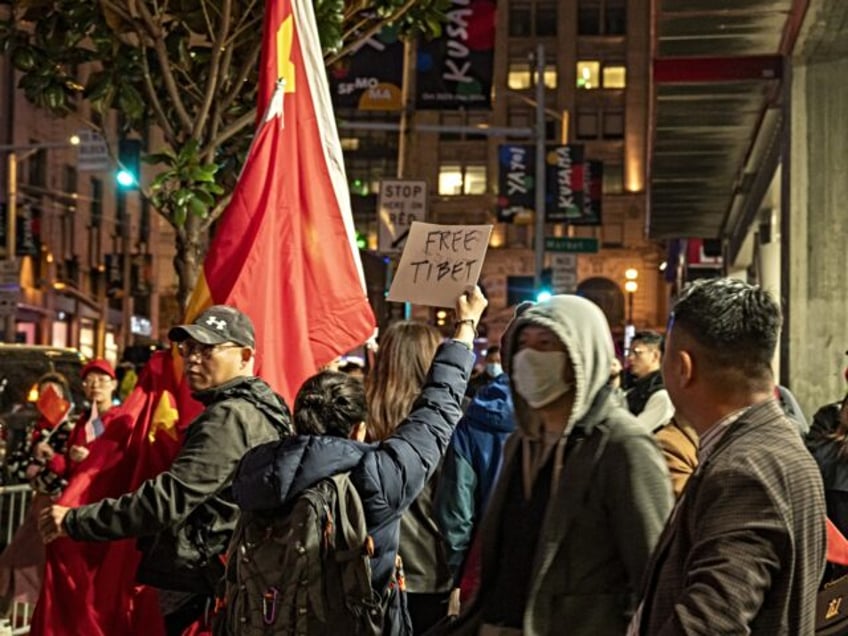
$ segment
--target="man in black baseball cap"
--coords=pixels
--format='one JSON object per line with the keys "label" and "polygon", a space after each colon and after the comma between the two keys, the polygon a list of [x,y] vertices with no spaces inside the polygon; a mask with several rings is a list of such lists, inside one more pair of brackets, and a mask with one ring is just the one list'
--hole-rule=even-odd
{"label": "man in black baseball cap", "polygon": [[285,403],[264,381],[254,375],[255,335],[253,324],[245,314],[231,306],[215,305],[202,312],[192,323],[173,327],[168,334],[184,360],[183,373],[194,396],[206,409],[189,424],[182,447],[169,470],[142,484],[134,493],[72,509],[54,504],[42,513],[39,528],[46,542],[65,535],[77,540],[113,540],[135,536],[144,538],[138,543],[143,555],[137,574],[138,581],[159,589],[166,634],[181,634],[186,627],[209,611],[214,594],[214,586],[224,571],[221,559],[230,541],[239,514],[231,493],[232,480],[242,455],[258,444],[279,440],[292,433],[291,418]]}
{"label": "man in black baseball cap", "polygon": [[231,342],[251,348],[255,348],[255,331],[252,322],[248,316],[237,309],[227,305],[214,305],[204,311],[190,324],[173,326],[167,335],[171,341],[178,343],[190,338],[201,344],[214,345]]}

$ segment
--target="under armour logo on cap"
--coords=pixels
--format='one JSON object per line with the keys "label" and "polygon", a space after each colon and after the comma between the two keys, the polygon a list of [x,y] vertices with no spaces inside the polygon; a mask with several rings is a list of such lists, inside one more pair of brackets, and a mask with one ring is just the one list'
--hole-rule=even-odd
{"label": "under armour logo on cap", "polygon": [[168,335],[173,342],[180,342],[190,337],[201,344],[221,344],[229,341],[244,346],[255,347],[255,332],[252,322],[248,316],[234,307],[227,305],[214,305],[201,313],[191,324],[179,325],[172,328]]}
{"label": "under armour logo on cap", "polygon": [[211,326],[220,331],[223,331],[227,325],[226,321],[219,319],[217,319],[213,316],[209,316],[207,320],[206,319],[206,324]]}

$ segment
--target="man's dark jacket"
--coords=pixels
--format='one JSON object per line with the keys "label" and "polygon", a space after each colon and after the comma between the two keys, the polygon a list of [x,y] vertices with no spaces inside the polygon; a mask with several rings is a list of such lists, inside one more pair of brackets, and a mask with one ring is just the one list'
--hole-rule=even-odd
{"label": "man's dark jacket", "polygon": [[280,439],[292,432],[290,413],[282,399],[261,379],[254,377],[239,377],[222,385],[193,394],[206,408],[189,426],[181,450],[168,470],[144,482],[134,492],[70,510],[64,521],[65,530],[72,539],[102,541],[139,536],[139,547],[143,554],[137,575],[139,581],[159,588],[212,594],[215,583],[223,571],[219,556],[225,552],[236,524],[239,510],[232,499],[231,485],[239,460],[249,449],[266,442]]}
{"label": "man's dark jacket", "polygon": [[473,354],[461,343],[450,341],[440,346],[421,394],[414,404],[411,413],[390,437],[377,444],[364,444],[341,438],[305,436],[263,445],[247,453],[238,469],[233,488],[234,499],[244,511],[273,510],[293,501],[306,489],[329,476],[350,470],[350,478],[362,501],[369,535],[373,538],[375,547],[372,563],[372,585],[379,594],[385,591],[392,575],[398,546],[400,518],[419,494],[439,463],[450,439],[453,428],[461,417],[461,402],[474,359]]}

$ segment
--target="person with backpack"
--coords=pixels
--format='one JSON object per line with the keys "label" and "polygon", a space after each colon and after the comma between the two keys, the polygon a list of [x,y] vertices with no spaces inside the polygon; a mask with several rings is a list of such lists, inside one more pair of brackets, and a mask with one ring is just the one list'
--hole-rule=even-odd
{"label": "person with backpack", "polygon": [[[418,496],[437,467],[447,447],[453,428],[462,415],[461,403],[474,361],[473,344],[477,325],[487,302],[478,287],[457,298],[455,337],[439,346],[420,394],[407,418],[387,437],[378,443],[367,444],[330,435],[304,435],[254,448],[241,461],[232,490],[246,523],[252,518],[266,516],[266,531],[244,532],[230,548],[231,558],[243,561],[242,575],[228,570],[226,603],[215,634],[410,634],[411,626],[397,559],[401,517]],[[274,563],[276,578],[256,585],[259,563]]]}
{"label": "person with backpack", "polygon": [[280,439],[292,433],[290,413],[285,403],[264,381],[254,375],[255,347],[254,327],[248,316],[232,306],[215,305],[202,312],[192,324],[174,326],[168,334],[184,360],[185,377],[194,397],[206,407],[189,425],[181,448],[169,469],[146,481],[135,492],[72,509],[54,504],[42,512],[39,529],[46,543],[64,535],[79,541],[108,541],[137,536],[142,558],[136,575],[139,582],[158,588],[167,635],[178,634],[209,611],[218,579],[224,574],[221,558],[229,544],[239,514],[230,490],[237,464],[247,450],[261,443]]}

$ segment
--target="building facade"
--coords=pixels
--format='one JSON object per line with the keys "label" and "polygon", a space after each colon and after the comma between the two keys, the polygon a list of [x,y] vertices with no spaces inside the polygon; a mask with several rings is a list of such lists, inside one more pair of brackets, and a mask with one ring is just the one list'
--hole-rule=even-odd
{"label": "building facade", "polygon": [[[97,122],[107,131],[106,138],[114,158],[120,135],[117,113],[103,122],[83,104],[65,118],[53,118],[31,105],[17,86],[19,77],[8,55],[0,56],[0,212],[2,219],[3,296],[9,301],[3,304],[6,341],[77,348],[88,357],[103,356],[116,362],[127,345],[151,345],[159,339],[159,307],[162,296],[174,295],[175,281],[171,260],[174,250],[171,230],[142,199],[137,189],[122,190],[116,185],[114,159],[98,168],[81,162],[77,137],[86,136],[87,122]],[[11,188],[16,189],[16,258],[9,259],[6,237]]]}
{"label": "building facade", "polygon": [[[587,159],[603,161],[602,224],[589,227],[547,222],[544,237],[572,237],[596,240],[598,252],[576,254],[576,291],[596,301],[603,308],[618,339],[622,341],[627,323],[640,328],[664,326],[667,307],[667,288],[661,269],[666,254],[659,244],[646,238],[648,123],[650,56],[650,9],[648,0],[501,0],[497,3],[491,109],[415,110],[415,56],[414,47],[407,47],[406,111],[402,119],[398,113],[340,111],[342,121],[401,123],[403,132],[340,127],[358,228],[369,237],[369,247],[377,249],[376,195],[381,178],[423,179],[429,186],[428,221],[451,224],[495,224],[480,281],[491,301],[482,332],[495,343],[512,314],[511,306],[521,295],[534,296],[534,226],[532,213],[517,216],[512,223],[497,221],[499,146],[512,143],[534,143],[517,132],[534,128],[536,113],[536,55],[541,43],[545,61],[543,71],[546,144],[582,144]],[[545,253],[545,268],[557,267],[558,253]],[[438,320],[443,314],[418,310],[414,316]],[[635,291],[625,291],[626,275],[635,275]]]}

